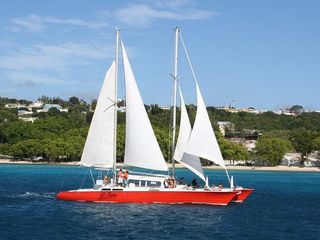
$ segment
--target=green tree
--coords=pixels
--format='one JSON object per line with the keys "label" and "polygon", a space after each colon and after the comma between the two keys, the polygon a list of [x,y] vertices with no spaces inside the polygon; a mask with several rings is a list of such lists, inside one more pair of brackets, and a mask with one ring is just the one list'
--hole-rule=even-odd
{"label": "green tree", "polygon": [[313,149],[319,151],[320,149],[320,136],[316,138],[313,140]]}
{"label": "green tree", "polygon": [[117,129],[117,159],[119,162],[123,162],[125,149],[125,124],[118,124]]}
{"label": "green tree", "polygon": [[152,115],[156,115],[162,112],[163,110],[157,105],[159,104],[151,104],[150,107],[150,111]]}
{"label": "green tree", "polygon": [[54,108],[50,108],[48,111],[48,116],[57,116],[61,115],[60,109],[59,111],[57,108],[53,107]]}
{"label": "green tree", "polygon": [[218,132],[216,132],[217,139],[220,147],[223,158],[227,160],[231,160],[233,161],[233,165],[236,160],[248,160],[249,158],[249,153],[245,147],[241,145],[227,140],[223,138],[221,134]]}
{"label": "green tree", "polygon": [[79,99],[77,97],[73,96],[69,98],[69,102],[73,105],[79,105],[80,103]]}
{"label": "green tree", "polygon": [[294,105],[290,108],[290,112],[292,113],[299,114],[303,112],[304,112],[304,110],[303,106],[299,105]]}
{"label": "green tree", "polygon": [[301,154],[301,158],[300,165],[303,166],[305,161],[309,154],[313,151],[315,146],[313,140],[315,138],[315,134],[310,131],[305,129],[306,128],[298,128],[300,129],[296,129],[292,130],[290,137],[291,142],[294,149]]}
{"label": "green tree", "polygon": [[261,138],[258,142],[255,149],[258,159],[263,161],[265,163],[272,166],[279,165],[285,154],[288,150],[290,147],[290,143],[287,141],[282,139],[276,138]]}

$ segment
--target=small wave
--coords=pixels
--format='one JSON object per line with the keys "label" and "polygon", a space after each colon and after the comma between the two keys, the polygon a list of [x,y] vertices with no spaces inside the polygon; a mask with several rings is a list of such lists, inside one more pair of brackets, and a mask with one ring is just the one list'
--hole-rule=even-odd
{"label": "small wave", "polygon": [[53,198],[55,197],[55,193],[44,193],[28,192],[28,191],[22,194],[20,194],[17,196],[15,197],[26,198]]}

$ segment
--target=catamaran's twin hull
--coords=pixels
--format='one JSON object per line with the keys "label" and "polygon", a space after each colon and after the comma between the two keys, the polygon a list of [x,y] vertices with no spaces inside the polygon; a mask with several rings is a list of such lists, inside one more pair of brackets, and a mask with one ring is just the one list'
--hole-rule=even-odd
{"label": "catamaran's twin hull", "polygon": [[77,191],[73,191],[61,192],[57,195],[57,199],[71,201],[99,202],[114,203],[151,203],[174,204],[199,204],[222,205],[226,205],[229,203],[237,196],[238,192],[234,191],[197,191],[195,190],[185,191],[127,191],[94,190],[82,191]]}
{"label": "catamaran's twin hull", "polygon": [[240,203],[244,202],[244,200],[255,190],[253,189],[244,188],[240,189],[236,189],[236,191],[238,194],[234,197],[232,201],[235,202]]}

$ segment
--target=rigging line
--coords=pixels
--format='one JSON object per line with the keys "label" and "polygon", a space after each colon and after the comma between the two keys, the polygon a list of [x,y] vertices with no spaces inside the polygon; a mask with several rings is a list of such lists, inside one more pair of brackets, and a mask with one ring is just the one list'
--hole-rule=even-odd
{"label": "rigging line", "polygon": [[[190,68],[195,82],[198,87],[198,82],[196,76],[194,72],[193,67],[188,54],[187,50],[182,37],[181,33],[179,33],[180,38],[182,43],[183,49],[184,47],[184,51],[186,55]],[[226,167],[224,167],[229,183],[231,183],[231,179],[230,178]]]}
{"label": "rigging line", "polygon": [[188,53],[183,39],[181,33],[179,33],[180,38],[182,43],[183,49],[184,47],[184,51],[186,55],[186,57],[187,59],[192,73],[194,80],[196,83],[197,85],[198,83],[194,70],[193,71],[193,67],[192,64],[190,60],[189,55]]}
{"label": "rigging line", "polygon": [[88,173],[89,172],[86,172],[82,182],[80,186],[80,190],[81,189],[87,177]]}
{"label": "rigging line", "polygon": [[95,184],[94,179],[94,177],[91,169],[90,167],[90,172],[93,183],[94,184]]}

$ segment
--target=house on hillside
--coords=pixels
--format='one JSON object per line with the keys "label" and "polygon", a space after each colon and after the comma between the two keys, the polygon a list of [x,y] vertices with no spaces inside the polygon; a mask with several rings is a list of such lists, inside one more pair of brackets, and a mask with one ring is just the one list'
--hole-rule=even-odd
{"label": "house on hillside", "polygon": [[34,112],[23,109],[19,109],[18,112],[18,116],[25,115],[30,115]]}
{"label": "house on hillside", "polygon": [[5,108],[10,109],[22,108],[26,108],[28,107],[24,104],[20,104],[19,102],[15,103],[11,103],[5,104]]}
{"label": "house on hillside", "polygon": [[304,164],[307,167],[320,167],[320,152],[318,151],[314,151],[316,152],[312,152],[305,161]]}
{"label": "house on hillside", "polygon": [[217,124],[219,128],[219,130],[224,137],[225,135],[227,130],[228,131],[234,131],[234,124],[228,121],[218,121]]}
{"label": "house on hillside", "polygon": [[48,109],[55,108],[61,112],[68,112],[68,109],[64,109],[58,104],[44,104],[42,109],[37,110],[38,113],[43,112],[47,112],[50,110]]}
{"label": "house on hillside", "polygon": [[291,166],[298,166],[300,165],[301,155],[300,153],[286,153],[283,158],[280,164],[280,165]]}
{"label": "house on hillside", "polygon": [[29,107],[29,108],[33,109],[31,108],[42,108],[44,104],[42,103],[44,102],[37,100],[39,101],[36,101],[30,104]]}
{"label": "house on hillside", "polygon": [[23,121],[26,122],[32,122],[32,123],[39,118],[35,117],[27,116],[19,116],[18,119]]}
{"label": "house on hillside", "polygon": [[[299,153],[286,153],[281,162],[281,165],[290,166],[300,166],[301,156],[301,154]],[[310,154],[309,155],[305,161],[304,164],[305,167],[320,167],[320,161],[319,156],[320,152],[316,151]]]}
{"label": "house on hillside", "polygon": [[231,139],[227,139],[230,141],[237,144],[242,145],[249,151],[252,151],[256,146],[257,141],[255,140],[248,140],[244,138],[229,138]]}

